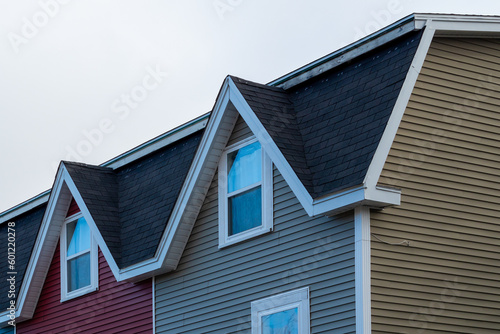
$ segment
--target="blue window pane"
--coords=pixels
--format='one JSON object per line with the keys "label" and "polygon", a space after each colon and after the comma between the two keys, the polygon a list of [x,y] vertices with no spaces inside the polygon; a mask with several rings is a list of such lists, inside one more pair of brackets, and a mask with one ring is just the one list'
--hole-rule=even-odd
{"label": "blue window pane", "polygon": [[262,204],[261,186],[257,187],[237,195],[229,198],[228,209],[229,222],[228,229],[229,235],[233,235],[247,230],[262,224],[262,211],[261,202]]}
{"label": "blue window pane", "polygon": [[67,268],[68,288],[68,292],[70,292],[86,286],[90,286],[90,253],[86,253],[86,254],[79,256],[68,261]]}
{"label": "blue window pane", "polygon": [[262,175],[262,159],[261,146],[259,142],[255,142],[236,151],[228,154],[228,193],[238,190],[255,183],[261,181]]}
{"label": "blue window pane", "polygon": [[262,334],[298,334],[298,308],[287,310],[268,315],[262,317]]}
{"label": "blue window pane", "polygon": [[69,257],[80,252],[85,250],[90,249],[90,231],[88,225],[83,217],[75,221],[71,222],[66,225],[67,231],[67,256]]}

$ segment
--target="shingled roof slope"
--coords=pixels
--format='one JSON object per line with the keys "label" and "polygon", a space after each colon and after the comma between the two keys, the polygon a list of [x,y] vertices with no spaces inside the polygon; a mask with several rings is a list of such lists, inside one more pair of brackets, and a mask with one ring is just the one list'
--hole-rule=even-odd
{"label": "shingled roof slope", "polygon": [[422,31],[413,32],[382,46],[347,63],[288,90],[250,82],[239,78],[231,77],[247,102],[255,113],[312,197],[317,198],[330,193],[362,184],[367,171],[395,104],[421,38]]}
{"label": "shingled roof slope", "polygon": [[236,86],[275,142],[279,149],[285,156],[299,178],[309,192],[313,192],[312,176],[309,169],[304,152],[304,144],[302,140],[296,118],[294,106],[290,100],[289,94],[280,88],[272,87],[248,81],[234,76],[230,76]]}
{"label": "shingled roof slope", "polygon": [[119,263],[121,256],[120,226],[118,206],[118,187],[117,176],[112,168],[96,166],[79,163],[65,161],[63,162],[85,203],[100,232],[115,260]]}
{"label": "shingled roof slope", "polygon": [[75,184],[119,268],[123,268],[145,260],[154,256],[187,174],[204,131],[199,131],[116,170],[108,167],[103,167],[71,162],[63,162]]}
{"label": "shingled roof slope", "polygon": [[10,276],[7,272],[16,272],[16,298],[20,290],[21,284],[24,278],[31,254],[46,208],[46,203],[8,221],[15,223],[15,227],[11,227],[15,232],[15,266],[14,271],[10,269],[7,259],[8,251],[8,222],[0,223],[0,235],[2,242],[0,242],[0,254],[3,254],[4,261],[0,261],[1,278],[0,291],[1,296],[3,296],[0,300],[0,307],[5,311],[9,305],[10,299],[8,298],[9,284],[7,280]]}
{"label": "shingled roof slope", "polygon": [[296,110],[296,115],[303,141],[306,158],[313,176],[314,186],[313,198],[339,190],[362,184],[368,168],[383,133],[417,49],[423,30],[406,35],[357,58],[347,64],[315,78],[289,91]]}
{"label": "shingled roof slope", "polygon": [[119,204],[121,228],[122,254],[122,259],[119,265],[122,268],[147,259],[153,257],[174,207],[204,131],[201,130],[145,157],[127,165],[117,171],[119,190]]}

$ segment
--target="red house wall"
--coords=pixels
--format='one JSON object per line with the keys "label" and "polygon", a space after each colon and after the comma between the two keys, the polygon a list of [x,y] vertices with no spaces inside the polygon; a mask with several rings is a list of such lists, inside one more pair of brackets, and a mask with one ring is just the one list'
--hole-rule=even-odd
{"label": "red house wall", "polygon": [[99,290],[61,303],[60,286],[60,267],[59,244],[55,253],[39,300],[32,319],[17,324],[17,333],[42,333],[46,334],[57,333],[152,333],[153,324],[152,317],[152,281],[149,279],[136,284],[116,281],[100,249],[99,252]]}
{"label": "red house wall", "polygon": [[[99,286],[97,291],[66,301],[61,303],[60,254],[59,243],[54,255],[36,308],[32,319],[17,324],[17,334],[30,333],[63,333],[67,334],[78,333],[90,334],[95,333],[153,333],[152,306],[152,280],[148,279],[138,283],[117,282],[114,277],[100,249],[99,250]],[[70,211],[68,215],[74,214],[74,205]]]}

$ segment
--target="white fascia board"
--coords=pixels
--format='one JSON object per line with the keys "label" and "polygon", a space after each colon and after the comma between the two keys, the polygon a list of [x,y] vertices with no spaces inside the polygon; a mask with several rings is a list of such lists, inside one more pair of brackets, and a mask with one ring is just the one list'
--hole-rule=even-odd
{"label": "white fascia board", "polygon": [[89,226],[95,239],[96,239],[98,245],[101,249],[106,260],[117,281],[119,277],[119,269],[97,226],[85,203],[83,199],[66,168],[62,162],[61,169],[63,170],[62,177],[63,178],[78,206]]}
{"label": "white fascia board", "polygon": [[391,147],[402,119],[403,115],[412,93],[425,59],[435,32],[431,27],[426,27],[423,34],[407,75],[400,92],[384,132],[368,169],[367,173],[363,182],[369,189],[376,190],[376,186],[389,153]]}
{"label": "white fascia board", "polygon": [[0,224],[8,221],[38,206],[47,202],[50,195],[50,190],[48,190],[24,202],[19,204],[12,208],[7,210],[0,214]]}
{"label": "white fascia board", "polygon": [[230,97],[231,101],[254,134],[264,148],[264,149],[278,169],[309,216],[313,216],[335,212],[341,212],[343,208],[348,209],[355,205],[362,204],[378,206],[398,205],[400,202],[400,192],[390,189],[385,189],[373,187],[369,188],[364,185],[356,188],[329,195],[319,199],[313,199],[299,179],[288,162],[262,124],[237,88],[233,81],[229,77]]}
{"label": "white fascia board", "polygon": [[365,190],[365,201],[366,205],[372,205],[370,206],[380,207],[392,205],[400,205],[401,199],[401,190],[397,189],[378,186],[374,187],[367,187]]}
{"label": "white fascia board", "polygon": [[[57,174],[51,194],[49,198],[40,229],[28,263],[18,296],[17,301],[17,311],[16,316],[20,318],[30,318],[30,315],[26,316],[24,314],[24,304],[28,295],[28,290],[33,288],[31,284],[36,268],[40,263],[39,259],[42,251],[42,247],[47,236],[54,211],[60,192],[63,187],[64,181],[62,176],[63,172],[63,168],[60,167]],[[34,293],[39,295],[32,298],[37,301],[41,291],[34,291]],[[50,265],[49,262],[45,268],[40,268],[47,273]],[[0,316],[4,316],[2,312]]]}
{"label": "white fascia board", "polygon": [[223,83],[220,95],[215,105],[211,116],[206,126],[205,132],[201,140],[187,176],[178,198],[174,207],[166,229],[163,234],[161,240],[154,258],[149,259],[125,268],[121,269],[119,274],[120,280],[128,280],[137,276],[141,276],[150,272],[158,274],[161,272],[167,272],[176,268],[162,268],[164,262],[176,231],[179,226],[184,210],[188,202],[191,193],[202,170],[205,160],[209,153],[214,139],[217,134],[218,127],[222,120],[224,112],[228,105],[230,98],[228,81],[229,77]]}
{"label": "white fascia board", "polygon": [[[117,265],[102,237],[84,201],[65,167],[63,162],[58,170],[56,178],[41,225],[26,271],[25,277],[18,295],[17,303],[18,309],[16,314],[19,319],[30,319],[34,310],[25,311],[24,305],[29,295],[32,303],[36,304],[41,292],[41,286],[35,292],[31,283],[36,271],[44,271],[45,278],[52,260],[47,260],[42,264],[40,260],[41,253],[49,233],[55,210],[57,204],[63,188],[66,186],[65,192],[70,194],[75,200],[88,224],[116,279],[119,280],[118,269]],[[0,316],[5,315],[6,317],[7,312],[3,312]],[[56,235],[60,235],[60,231]]]}
{"label": "white fascia board", "polygon": [[262,124],[246,101],[243,96],[230,77],[229,79],[230,93],[230,99],[233,104],[253,133],[264,148],[265,152],[271,159],[278,169],[309,216],[313,216],[312,198],[305,188],[304,186],[295,173],[292,168]]}
{"label": "white fascia board", "polygon": [[[29,310],[29,314],[26,314],[24,305],[29,295],[35,305],[41,291],[34,291],[31,282],[35,274],[35,270],[42,270],[45,278],[50,266],[51,259],[42,264],[39,260],[50,229],[54,214],[55,209],[62,190],[65,186],[67,187],[65,191],[70,193],[78,205],[89,226],[115,277],[118,279],[118,268],[95,223],[79,192],[64,165],[65,164],[61,164],[57,174],[56,178],[41,225],[26,271],[25,277],[18,295],[18,305],[19,317],[23,319],[28,319],[32,317],[32,310]],[[60,229],[57,234],[60,235]]]}
{"label": "white fascia board", "polygon": [[369,207],[361,206],[355,208],[354,213],[355,237],[355,301],[356,327],[356,333],[361,334],[371,334],[371,284],[370,280],[371,276],[370,219],[370,212]]}
{"label": "white fascia board", "polygon": [[400,205],[401,197],[401,191],[396,189],[380,187],[369,188],[365,186],[359,186],[361,187],[354,188],[313,200],[313,211],[314,215],[338,213],[349,210],[354,206],[364,205],[374,207],[383,207],[395,205]]}
{"label": "white fascia board", "polygon": [[320,199],[314,200],[313,205],[313,214],[316,215],[322,214],[334,211],[335,212],[340,210],[344,207],[347,207],[351,205],[356,203],[360,203],[365,200],[365,187],[358,187],[345,191],[327,196]]}
{"label": "white fascia board", "polygon": [[228,105],[229,101],[228,82],[229,78],[227,78],[222,87],[220,96],[215,105],[213,114],[208,123],[206,129],[192,163],[184,184],[180,192],[179,198],[172,212],[171,219],[167,225],[167,229],[164,234],[158,250],[158,254],[161,259],[165,258],[168,251],[167,245],[170,245],[181,220],[183,212],[187,205],[191,194],[196,184],[198,178],[203,168],[206,159],[210,152],[214,140],[217,134],[219,125],[223,119],[224,112]]}
{"label": "white fascia board", "polygon": [[423,22],[424,24],[428,21],[454,22],[465,23],[481,24],[486,23],[496,23],[500,24],[500,16],[496,15],[473,15],[465,14],[467,15],[459,14],[443,14],[421,13],[415,13],[413,15],[416,22]]}

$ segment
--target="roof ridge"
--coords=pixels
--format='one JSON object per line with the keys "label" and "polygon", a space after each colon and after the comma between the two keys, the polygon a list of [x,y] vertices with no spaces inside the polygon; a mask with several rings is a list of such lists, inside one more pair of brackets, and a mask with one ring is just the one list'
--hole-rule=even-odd
{"label": "roof ridge", "polygon": [[286,92],[283,88],[260,83],[252,81],[239,77],[232,75],[228,75],[233,81],[261,88],[263,88],[279,92]]}
{"label": "roof ridge", "polygon": [[66,166],[77,166],[86,168],[95,169],[103,171],[108,171],[113,172],[114,170],[113,168],[104,166],[88,164],[89,163],[85,163],[73,161],[62,160],[61,162]]}

